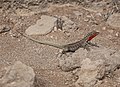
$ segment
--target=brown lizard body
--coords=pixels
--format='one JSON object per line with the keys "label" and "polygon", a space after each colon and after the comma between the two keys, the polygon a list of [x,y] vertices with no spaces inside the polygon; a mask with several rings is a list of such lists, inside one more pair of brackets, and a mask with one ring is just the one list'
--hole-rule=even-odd
{"label": "brown lizard body", "polygon": [[69,44],[65,45],[63,51],[63,53],[70,52],[75,52],[77,49],[82,48],[89,50],[90,50],[88,46],[89,45],[99,47],[97,45],[90,42],[93,38],[99,34],[99,32],[93,31],[89,33],[84,37],[84,38],[76,42]]}
{"label": "brown lizard body", "polygon": [[53,43],[46,41],[40,41],[32,38],[27,35],[24,34],[18,31],[16,32],[18,32],[25,37],[35,42],[42,44],[51,46],[62,49],[63,51],[62,52],[63,54],[67,52],[74,52],[78,49],[80,48],[84,48],[88,50],[89,50],[88,45],[97,46],[98,48],[98,46],[90,42],[93,38],[99,34],[99,32],[93,31],[89,33],[82,39],[76,42],[64,45],[53,44]]}

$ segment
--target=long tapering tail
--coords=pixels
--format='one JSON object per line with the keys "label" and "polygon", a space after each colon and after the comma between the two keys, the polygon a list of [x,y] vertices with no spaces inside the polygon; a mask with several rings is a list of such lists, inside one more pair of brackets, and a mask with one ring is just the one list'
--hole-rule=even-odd
{"label": "long tapering tail", "polygon": [[25,34],[20,32],[21,31],[15,30],[23,36],[29,39],[29,40],[33,40],[31,41],[41,44],[52,46],[58,48],[62,49],[64,47],[62,45],[56,44],[49,41],[41,41],[43,40],[39,41],[41,40],[37,40]]}

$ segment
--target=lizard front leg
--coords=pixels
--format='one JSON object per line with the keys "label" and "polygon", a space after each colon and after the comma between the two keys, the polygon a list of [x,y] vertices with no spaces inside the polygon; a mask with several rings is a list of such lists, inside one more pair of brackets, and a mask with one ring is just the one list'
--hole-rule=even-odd
{"label": "lizard front leg", "polygon": [[87,43],[92,46],[99,47],[97,44],[91,43],[89,40]]}
{"label": "lizard front leg", "polygon": [[61,57],[63,54],[63,49],[59,49],[59,52],[57,53],[57,57]]}
{"label": "lizard front leg", "polygon": [[62,49],[60,49],[57,55],[57,57],[62,57],[62,55],[66,55],[68,58],[71,54],[72,55],[73,52],[68,52]]}
{"label": "lizard front leg", "polygon": [[92,43],[89,41],[87,41],[85,45],[82,47],[88,51],[90,51],[90,47],[89,49],[90,46],[100,47],[96,44]]}

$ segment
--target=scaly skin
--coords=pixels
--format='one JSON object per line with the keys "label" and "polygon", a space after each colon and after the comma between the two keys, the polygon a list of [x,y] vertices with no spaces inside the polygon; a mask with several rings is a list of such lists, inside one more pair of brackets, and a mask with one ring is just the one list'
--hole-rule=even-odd
{"label": "scaly skin", "polygon": [[89,33],[82,39],[81,40],[74,43],[68,44],[64,46],[63,53],[70,52],[75,52],[77,49],[82,48],[87,49],[85,50],[90,50],[88,47],[88,45],[99,47],[97,45],[90,42],[93,38],[99,34],[99,32],[93,31]]}
{"label": "scaly skin", "polygon": [[64,50],[62,52],[63,54],[67,52],[74,52],[80,48],[83,48],[89,50],[88,45],[94,46],[98,47],[98,46],[90,42],[93,38],[99,34],[99,32],[95,31],[93,31],[89,33],[82,39],[76,42],[64,45],[55,44],[47,41],[41,41],[34,39],[29,36],[18,31],[16,31],[25,37],[37,43],[51,46]]}

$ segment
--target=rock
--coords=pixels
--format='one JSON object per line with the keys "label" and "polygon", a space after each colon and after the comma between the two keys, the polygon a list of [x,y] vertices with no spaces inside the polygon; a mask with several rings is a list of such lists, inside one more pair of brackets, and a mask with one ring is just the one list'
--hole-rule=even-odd
{"label": "rock", "polygon": [[[70,56],[68,57],[64,57],[59,59],[61,69],[64,71],[70,72],[69,71],[75,72],[74,74],[79,78],[74,84],[77,86],[75,87],[80,87],[80,85],[84,86],[85,87],[94,87],[94,85],[98,85],[100,83],[98,82],[104,79],[104,78],[109,76],[110,78],[112,75],[112,73],[120,67],[120,51],[115,51],[117,50],[107,48],[100,46],[99,48],[93,47],[90,48],[90,51],[87,51],[83,49],[78,49],[75,53],[74,52],[70,58]],[[80,69],[75,69],[78,68]]]}
{"label": "rock", "polygon": [[109,17],[107,21],[107,23],[111,26],[116,28],[120,28],[120,13],[115,13]]}
{"label": "rock", "polygon": [[115,35],[118,37],[119,36],[119,32],[118,31]]}
{"label": "rock", "polygon": [[43,15],[42,14],[41,19],[38,20],[35,25],[32,25],[29,27],[28,28],[25,32],[27,35],[35,35],[42,34],[46,34],[52,31],[54,27],[54,25],[57,20],[57,18],[45,15]]}
{"label": "rock", "polygon": [[74,53],[69,55],[69,57],[65,55],[62,55],[61,59],[60,57],[59,60],[59,66],[62,71],[67,72],[72,71],[78,68],[80,68],[81,64],[81,62],[85,57],[86,59],[87,53],[87,51],[83,49],[80,49],[78,50]]}
{"label": "rock", "polygon": [[80,65],[76,64],[76,62],[71,58],[73,57],[69,57],[61,59],[59,61],[59,66],[62,71],[67,72],[72,71],[78,68],[80,68]]}
{"label": "rock", "polygon": [[102,27],[102,30],[106,30],[106,27]]}
{"label": "rock", "polygon": [[97,80],[96,77],[98,73],[98,66],[103,64],[104,61],[100,59],[95,61],[92,61],[88,58],[87,58],[82,61],[81,70],[76,74],[80,77],[79,78],[76,82],[75,85],[76,83],[76,87],[77,87],[81,86],[79,84],[85,85],[83,86],[85,87],[92,87],[95,83],[96,85]]}
{"label": "rock", "polygon": [[35,74],[32,68],[28,66],[27,66],[24,64],[18,61],[13,64],[13,65],[6,68],[6,71],[3,76],[0,80],[0,86],[3,87],[33,87],[34,80]]}

